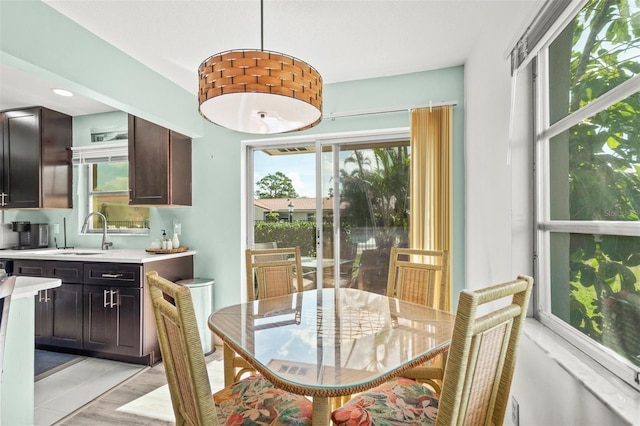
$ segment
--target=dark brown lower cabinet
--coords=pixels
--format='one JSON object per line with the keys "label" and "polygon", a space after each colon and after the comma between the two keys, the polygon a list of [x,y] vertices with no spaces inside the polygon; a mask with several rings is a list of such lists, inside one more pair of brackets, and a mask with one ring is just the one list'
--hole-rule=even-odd
{"label": "dark brown lower cabinet", "polygon": [[143,278],[141,265],[131,264],[131,265],[108,263],[85,263],[84,268],[84,300],[85,312],[83,325],[84,329],[84,349],[91,351],[103,352],[116,355],[139,357],[146,355],[142,343]]}
{"label": "dark brown lower cabinet", "polygon": [[36,344],[37,348],[72,352],[129,362],[152,365],[161,359],[150,297],[145,289],[144,272],[155,271],[172,282],[193,277],[193,256],[184,256],[141,264],[101,262],[52,261],[15,259],[13,272],[17,275],[59,278],[63,281],[60,287],[39,292],[35,297],[35,326]]}
{"label": "dark brown lower cabinet", "polygon": [[86,311],[84,318],[84,349],[94,351],[136,357],[142,356],[141,334],[141,312],[142,304],[141,289],[137,288],[115,287],[84,285],[84,296]]}
{"label": "dark brown lower cabinet", "polygon": [[35,321],[36,343],[61,347],[82,349],[82,300],[82,284],[63,284],[59,287],[41,291],[36,297],[35,311],[36,315]]}
{"label": "dark brown lower cabinet", "polygon": [[51,321],[52,309],[50,309],[50,295],[52,295],[51,288],[49,291],[45,290],[39,291],[35,298],[35,340],[36,344],[46,344],[50,343],[50,337]]}
{"label": "dark brown lower cabinet", "polygon": [[60,287],[39,291],[35,298],[35,340],[36,344],[78,349],[82,349],[82,327],[83,303],[82,290],[83,264],[79,262],[61,262],[49,261],[21,260],[15,262],[15,274],[27,276],[60,278],[63,283]]}

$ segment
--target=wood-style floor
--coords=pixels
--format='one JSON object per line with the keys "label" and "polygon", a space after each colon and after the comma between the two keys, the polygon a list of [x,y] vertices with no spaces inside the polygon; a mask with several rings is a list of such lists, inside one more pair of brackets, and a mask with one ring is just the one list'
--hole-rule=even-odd
{"label": "wood-style floor", "polygon": [[[153,367],[147,368],[140,373],[124,382],[63,419],[54,425],[59,426],[108,426],[119,425],[146,426],[151,424],[161,426],[175,424],[149,418],[116,411],[119,407],[132,401],[166,384],[166,380],[163,365],[159,364]],[[222,359],[222,348],[217,348],[215,352],[206,357],[207,362]]]}

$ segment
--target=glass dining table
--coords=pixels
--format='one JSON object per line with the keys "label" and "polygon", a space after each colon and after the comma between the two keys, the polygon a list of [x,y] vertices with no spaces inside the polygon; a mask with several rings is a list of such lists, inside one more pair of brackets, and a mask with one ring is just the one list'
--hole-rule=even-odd
{"label": "glass dining table", "polygon": [[382,295],[351,288],[326,288],[312,290],[225,307],[211,314],[208,321],[209,327],[224,343],[225,385],[232,384],[235,375],[231,363],[235,352],[276,386],[290,392],[313,397],[313,424],[329,425],[331,398],[346,396],[372,388],[433,357],[449,348],[455,316],[450,313],[406,302]]}

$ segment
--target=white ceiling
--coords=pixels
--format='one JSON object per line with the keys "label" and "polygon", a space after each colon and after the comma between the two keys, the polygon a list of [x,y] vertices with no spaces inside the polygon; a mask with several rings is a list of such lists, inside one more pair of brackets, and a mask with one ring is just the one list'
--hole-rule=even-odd
{"label": "white ceiling", "polygon": [[[496,32],[505,43],[500,48],[507,52],[508,45],[515,41],[514,30],[522,30],[545,0],[264,0],[264,49],[282,52],[306,61],[321,73],[325,84],[428,70],[464,64],[477,42],[488,32]],[[204,59],[218,52],[243,48],[260,49],[260,0],[42,0],[49,5],[87,29],[195,95],[197,88],[197,68]],[[111,108],[81,97],[61,98],[51,94],[49,84],[5,64],[0,64],[1,109],[33,105],[41,105],[74,115],[105,111]]]}

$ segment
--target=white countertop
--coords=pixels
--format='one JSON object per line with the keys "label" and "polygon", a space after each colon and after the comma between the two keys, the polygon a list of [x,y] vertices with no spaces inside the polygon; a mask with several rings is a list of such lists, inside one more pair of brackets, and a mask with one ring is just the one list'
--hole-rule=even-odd
{"label": "white countertop", "polygon": [[17,276],[12,298],[18,299],[16,298],[30,297],[36,295],[38,291],[57,287],[61,286],[61,280],[54,278],[31,277],[25,276]]}
{"label": "white countertop", "polygon": [[86,248],[65,249],[45,248],[43,249],[21,250],[0,250],[0,259],[19,259],[42,260],[72,261],[95,262],[124,263],[145,263],[169,259],[186,256],[193,256],[197,252],[190,250],[178,253],[164,254],[149,253],[142,249],[121,249],[101,250]]}

